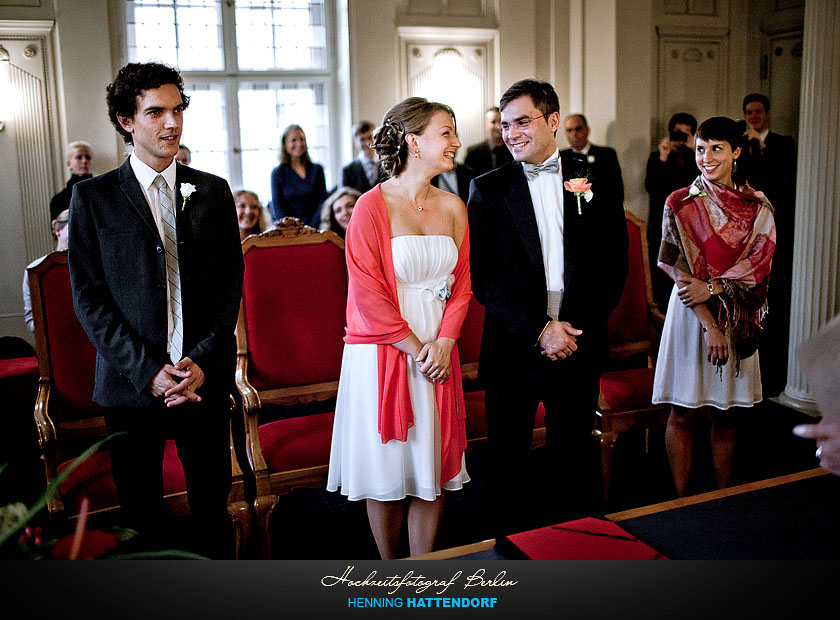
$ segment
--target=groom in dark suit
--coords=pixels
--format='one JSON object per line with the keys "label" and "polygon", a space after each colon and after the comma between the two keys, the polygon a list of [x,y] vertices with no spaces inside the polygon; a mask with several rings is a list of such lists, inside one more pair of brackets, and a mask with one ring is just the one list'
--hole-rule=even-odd
{"label": "groom in dark suit", "polygon": [[94,400],[104,407],[108,432],[124,431],[128,434],[111,442],[111,462],[124,524],[153,535],[162,520],[162,462],[166,436],[175,437],[186,478],[188,497],[200,551],[221,557],[227,525],[227,498],[231,481],[228,416],[235,350],[234,335],[244,272],[233,197],[226,181],[175,162],[182,130],[182,115],[190,100],[183,93],[183,82],[177,70],[155,62],[125,65],[106,90],[110,119],[133,152],[121,167],[76,185],[72,196],[69,264],[75,312],[97,351]]}
{"label": "groom in dark suit", "polygon": [[[498,534],[527,527],[528,482],[543,473],[552,483],[538,491],[549,507],[548,517],[555,522],[586,512],[597,495],[597,462],[592,451],[591,433],[599,389],[599,375],[608,352],[607,317],[620,298],[627,272],[627,236],[623,210],[613,201],[603,199],[611,193],[593,182],[590,194],[580,199],[564,188],[555,138],[560,122],[558,97],[550,84],[530,79],[517,82],[504,93],[500,103],[504,141],[516,160],[473,180],[468,206],[471,235],[471,266],[474,295],[486,308],[478,373],[486,389],[486,410],[490,455],[489,474]],[[538,402],[546,407],[547,471],[527,472],[526,463]]]}

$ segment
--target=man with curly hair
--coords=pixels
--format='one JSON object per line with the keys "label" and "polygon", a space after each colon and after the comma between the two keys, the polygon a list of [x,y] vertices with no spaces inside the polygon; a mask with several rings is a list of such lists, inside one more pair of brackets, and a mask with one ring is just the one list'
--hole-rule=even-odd
{"label": "man with curly hair", "polygon": [[244,270],[233,198],[226,180],[176,163],[184,111],[189,103],[179,71],[159,63],[131,63],[122,68],[106,92],[110,119],[133,152],[119,168],[75,185],[71,202],[69,267],[75,312],[97,351],[93,400],[104,407],[108,432],[127,432],[111,443],[111,462],[124,523],[153,538],[162,524],[163,458],[166,437],[174,436],[185,475],[189,502],[199,542],[196,549],[216,557],[230,554],[221,546],[226,539],[227,515],[226,507],[231,477],[229,447],[228,405],[235,351],[234,334]]}

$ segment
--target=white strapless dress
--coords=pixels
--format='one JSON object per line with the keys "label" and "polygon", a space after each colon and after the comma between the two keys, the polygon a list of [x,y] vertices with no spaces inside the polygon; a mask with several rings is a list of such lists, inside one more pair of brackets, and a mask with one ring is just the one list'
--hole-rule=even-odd
{"label": "white strapless dress", "polygon": [[[327,489],[340,492],[351,500],[372,499],[387,501],[413,496],[432,501],[440,494],[441,451],[440,422],[433,385],[418,371],[414,361],[408,357],[408,382],[414,420],[405,443],[393,439],[384,445],[378,432],[378,409],[377,344],[346,344],[344,349],[333,431]],[[444,295],[438,293],[449,282],[458,257],[458,249],[449,236],[430,235],[426,236],[400,236],[392,239],[392,252],[401,314],[421,342],[429,342],[437,337],[445,306]],[[443,485],[445,490],[458,490],[469,480],[463,457],[460,473]]]}

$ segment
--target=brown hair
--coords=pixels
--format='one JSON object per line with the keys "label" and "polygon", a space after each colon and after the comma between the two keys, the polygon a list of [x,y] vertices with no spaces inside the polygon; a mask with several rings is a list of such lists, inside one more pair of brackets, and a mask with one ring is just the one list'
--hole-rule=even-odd
{"label": "brown hair", "polygon": [[442,103],[432,102],[420,97],[410,97],[395,105],[385,114],[382,124],[374,134],[372,146],[377,152],[381,167],[388,177],[392,177],[400,173],[405,167],[408,156],[408,146],[404,137],[410,133],[418,135],[422,135],[434,114],[439,111],[446,112],[455,122],[455,116],[452,108]]}
{"label": "brown hair", "polygon": [[[284,129],[280,142],[280,163],[288,166],[292,163],[290,155],[286,149],[285,143],[289,134],[298,129],[304,136],[305,141],[305,132],[298,124],[291,124]],[[307,169],[312,163],[308,153],[308,142],[307,145],[307,149],[304,153],[301,159]]]}

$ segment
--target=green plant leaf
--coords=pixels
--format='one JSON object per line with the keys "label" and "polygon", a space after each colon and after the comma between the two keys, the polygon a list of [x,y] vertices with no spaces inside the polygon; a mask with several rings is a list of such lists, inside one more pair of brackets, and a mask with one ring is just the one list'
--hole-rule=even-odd
{"label": "green plant leaf", "polygon": [[110,440],[121,435],[128,434],[124,432],[119,432],[110,435],[92,445],[75,459],[50,483],[42,494],[29,510],[19,524],[8,529],[0,534],[0,549],[11,538],[17,534],[36,514],[46,506],[49,500],[54,494],[58,492],[60,485],[68,478],[72,471]]}

